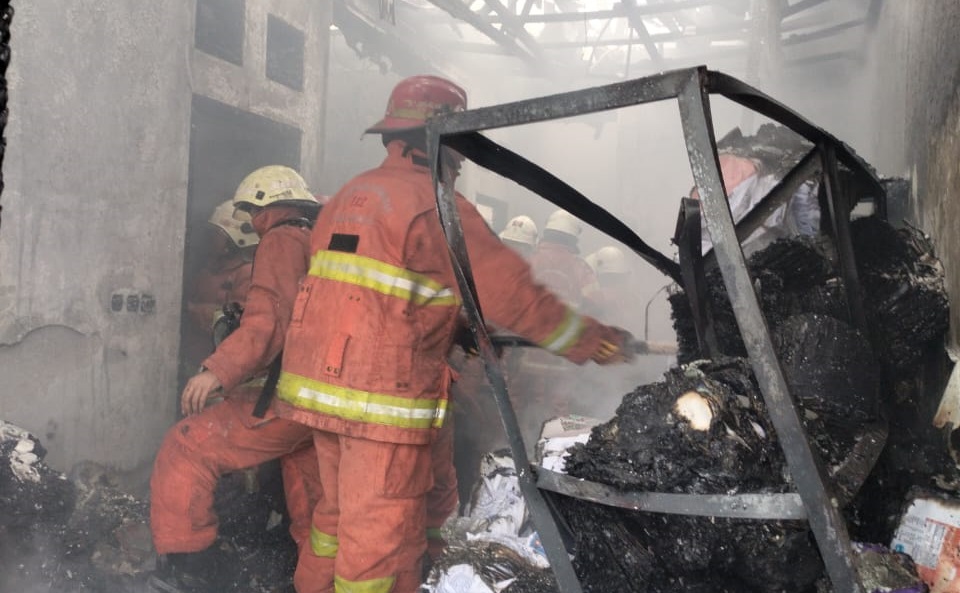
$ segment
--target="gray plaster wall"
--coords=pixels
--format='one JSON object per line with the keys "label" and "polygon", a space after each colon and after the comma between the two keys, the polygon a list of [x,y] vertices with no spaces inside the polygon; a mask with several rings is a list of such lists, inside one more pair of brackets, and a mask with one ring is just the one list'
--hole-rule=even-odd
{"label": "gray plaster wall", "polygon": [[[191,95],[196,93],[303,129],[302,170],[309,183],[320,175],[323,158],[323,100],[326,90],[327,44],[331,14],[328,2],[247,1],[244,67],[222,62],[193,48],[195,3],[178,1],[129,2],[33,0],[17,4],[12,31],[13,61],[7,73],[10,93],[0,258],[0,417],[37,433],[49,450],[48,462],[61,470],[87,459],[129,470],[151,461],[164,432],[174,420],[189,146]],[[264,77],[265,31],[268,11],[303,29],[306,34],[304,92],[296,92]],[[111,296],[150,296],[156,301],[153,312],[111,312]]]}

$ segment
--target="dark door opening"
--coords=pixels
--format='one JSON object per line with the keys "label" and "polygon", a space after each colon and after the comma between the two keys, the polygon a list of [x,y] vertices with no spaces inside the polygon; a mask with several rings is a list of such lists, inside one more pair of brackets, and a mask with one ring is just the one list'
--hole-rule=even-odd
{"label": "dark door opening", "polygon": [[204,247],[208,219],[216,206],[233,196],[235,190],[244,177],[259,167],[275,164],[287,165],[299,171],[300,163],[302,131],[295,127],[238,109],[203,96],[193,95],[192,102],[183,287],[181,319],[180,363],[178,377],[178,394],[189,377],[196,373],[200,363],[213,349],[213,343],[198,338],[203,332],[198,332],[185,308],[198,273],[210,255]]}

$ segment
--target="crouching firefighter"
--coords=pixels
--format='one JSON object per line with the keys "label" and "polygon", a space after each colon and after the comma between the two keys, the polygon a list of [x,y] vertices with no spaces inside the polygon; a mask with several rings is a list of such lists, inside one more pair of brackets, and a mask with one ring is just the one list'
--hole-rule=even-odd
{"label": "crouching firefighter", "polygon": [[[250,285],[239,326],[218,345],[214,353],[204,360],[201,372],[189,380],[181,396],[181,411],[186,417],[168,431],[158,452],[151,480],[151,526],[154,544],[160,559],[152,584],[163,591],[216,590],[215,575],[237,569],[225,564],[219,548],[212,546],[217,536],[218,521],[213,511],[214,491],[220,474],[250,468],[280,457],[286,501],[291,521],[290,532],[299,547],[309,538],[310,514],[318,495],[319,477],[310,428],[279,417],[268,409],[257,418],[252,412],[264,389],[262,375],[281,350],[301,277],[308,271],[309,236],[319,205],[298,173],[284,166],[267,166],[253,172],[241,182],[232,201],[236,210],[248,213],[260,241],[253,263]],[[211,396],[222,391],[223,401],[207,406]]]}
{"label": "crouching firefighter", "polygon": [[[275,408],[279,416],[311,426],[319,463],[321,496],[313,515],[312,546],[302,546],[294,582],[299,593],[413,593],[420,587],[422,558],[427,550],[427,495],[434,483],[432,443],[445,422],[451,373],[445,358],[451,348],[461,300],[435,205],[434,189],[425,152],[424,123],[436,113],[466,109],[466,92],[446,79],[418,75],[399,82],[391,94],[384,119],[367,131],[380,134],[388,155],[379,167],[351,179],[325,206],[311,234],[311,268],[301,285],[287,337]],[[629,334],[576,313],[532,278],[529,266],[492,233],[475,207],[458,195],[457,204],[481,305],[488,320],[576,363],[611,364],[629,359]]]}

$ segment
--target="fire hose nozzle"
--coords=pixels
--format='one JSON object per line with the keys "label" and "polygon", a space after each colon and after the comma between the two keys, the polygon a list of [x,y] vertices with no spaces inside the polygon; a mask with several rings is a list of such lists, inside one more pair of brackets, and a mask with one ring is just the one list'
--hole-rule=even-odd
{"label": "fire hose nozzle", "polygon": [[678,348],[676,344],[663,342],[658,342],[639,340],[633,340],[628,346],[636,355],[656,355],[673,356],[677,354]]}

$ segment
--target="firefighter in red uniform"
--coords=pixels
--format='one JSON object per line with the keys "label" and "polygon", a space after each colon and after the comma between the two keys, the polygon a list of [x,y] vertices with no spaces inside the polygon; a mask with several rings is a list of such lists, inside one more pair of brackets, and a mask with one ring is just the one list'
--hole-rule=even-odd
{"label": "firefighter in red uniform", "polygon": [[529,216],[521,215],[513,218],[509,221],[504,229],[498,235],[502,242],[513,249],[525,259],[529,259],[533,253],[537,245],[538,230],[534,221]]}
{"label": "firefighter in red uniform", "polygon": [[629,267],[626,256],[622,250],[614,246],[604,246],[584,259],[596,273],[600,290],[599,308],[602,319],[616,322],[631,329],[636,328],[636,323],[642,319],[631,314],[642,309],[636,303],[636,287],[631,285],[631,279]]}
{"label": "firefighter in red uniform", "polygon": [[[355,177],[334,196],[321,213],[311,237],[312,259],[308,276],[302,282],[286,340],[276,408],[279,416],[312,426],[323,489],[314,513],[310,547],[302,549],[295,579],[298,592],[414,593],[421,581],[421,560],[426,548],[426,495],[434,483],[430,444],[445,421],[451,373],[446,360],[458,319],[460,297],[435,206],[433,185],[425,155],[424,120],[441,111],[465,109],[465,91],[446,80],[426,75],[401,80],[391,94],[384,118],[367,132],[381,134],[388,156],[379,167]],[[602,364],[625,361],[629,334],[578,314],[533,280],[528,264],[496,238],[475,208],[459,195],[457,202],[481,304],[491,321],[579,364],[592,359]]]}
{"label": "firefighter in red uniform", "polygon": [[[284,486],[291,519],[291,534],[300,546],[308,537],[313,502],[318,498],[319,479],[310,430],[301,424],[278,418],[270,411],[262,420],[251,415],[263,383],[249,380],[267,368],[281,350],[300,280],[308,266],[310,225],[319,205],[298,173],[288,167],[270,166],[253,171],[240,185],[232,202],[237,209],[249,214],[260,241],[253,268],[251,282],[240,324],[203,363],[202,371],[189,380],[180,399],[184,418],[168,431],[158,453],[151,481],[151,525],[155,547],[162,560],[156,577],[164,584],[179,587],[205,587],[204,575],[217,572],[218,552],[210,547],[217,535],[217,519],[213,511],[213,491],[221,473],[248,468],[281,457]],[[208,399],[222,388],[224,400],[207,407]]]}
{"label": "firefighter in red uniform", "polygon": [[[576,388],[576,371],[575,366],[544,351],[526,350],[514,356],[509,379],[511,397],[530,453],[539,436],[543,422],[551,417],[574,412],[584,413],[590,411],[577,404],[579,397]],[[578,311],[595,314],[599,307],[600,291],[596,276],[591,268],[579,255],[579,238],[582,232],[582,222],[564,210],[556,210],[548,217],[539,242],[530,260],[535,279],[545,285],[569,305]]]}
{"label": "firefighter in red uniform", "polygon": [[[449,360],[457,375],[457,380],[451,385],[451,400],[457,424],[463,427],[455,432],[456,452],[455,456],[461,501],[468,499],[479,473],[479,465],[483,455],[507,445],[489,383],[486,379],[484,366],[480,358],[470,353],[468,348],[453,350]],[[539,234],[536,224],[529,216],[519,215],[510,219],[498,236],[503,244],[509,247],[525,259],[529,259],[536,247]],[[503,352],[504,366],[512,373],[522,355],[519,349]]]}
{"label": "firefighter in red uniform", "polygon": [[185,329],[181,359],[189,373],[194,373],[202,360],[210,354],[213,344],[211,328],[218,314],[222,312],[224,306],[233,303],[243,306],[250,283],[252,262],[259,239],[249,220],[234,219],[234,207],[231,199],[218,205],[208,220],[210,233],[206,241],[207,247],[206,251],[212,255],[194,277],[190,289],[186,310],[190,322]]}

